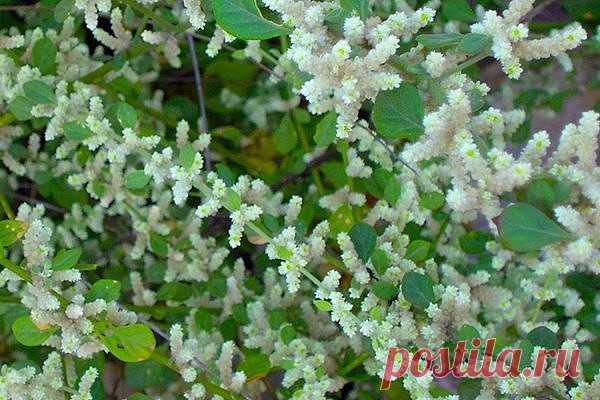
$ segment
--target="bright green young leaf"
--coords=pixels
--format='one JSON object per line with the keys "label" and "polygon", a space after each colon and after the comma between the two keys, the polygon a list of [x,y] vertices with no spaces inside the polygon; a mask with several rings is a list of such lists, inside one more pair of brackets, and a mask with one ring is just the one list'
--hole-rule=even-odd
{"label": "bright green young leaf", "polygon": [[421,309],[426,309],[434,300],[433,283],[430,277],[410,270],[403,278],[401,287],[404,298],[411,304]]}
{"label": "bright green young leaf", "polygon": [[79,260],[82,254],[81,248],[74,248],[67,250],[63,249],[59,251],[52,261],[52,269],[55,271],[62,271],[74,268]]}
{"label": "bright green young leaf", "polygon": [[419,262],[423,261],[427,259],[431,247],[431,243],[427,241],[423,240],[415,240],[410,243],[407,248],[405,258],[406,258],[415,262]]}
{"label": "bright green young leaf", "polygon": [[0,246],[9,246],[18,240],[24,235],[27,230],[27,225],[23,222],[19,220],[4,220],[0,222]]}
{"label": "bright green young leaf", "polygon": [[413,86],[406,83],[402,83],[399,88],[387,91],[380,92],[376,99],[372,114],[372,118],[378,133],[388,139],[398,139],[402,138],[412,140],[417,139],[424,131],[423,124],[424,110],[422,101],[417,89]]}
{"label": "bright green young leaf", "polygon": [[188,143],[181,148],[179,152],[179,161],[182,167],[187,170],[190,170],[192,166],[195,159],[195,155],[196,153],[190,143]]}
{"label": "bright green young leaf", "polygon": [[361,260],[366,263],[370,258],[374,251],[377,237],[377,233],[373,227],[365,223],[358,223],[353,226],[349,233],[350,238],[353,244],[355,250]]}
{"label": "bright green young leaf", "polygon": [[86,139],[92,136],[93,132],[87,127],[76,121],[72,121],[64,124],[63,127],[64,134],[67,139],[75,141],[81,141]]}
{"label": "bright green young leaf", "polygon": [[474,55],[482,52],[487,51],[491,48],[492,42],[492,38],[487,35],[475,33],[469,33],[464,36],[459,43],[457,49],[460,52],[465,53],[469,55]]}
{"label": "bright green young leaf", "polygon": [[143,189],[151,181],[151,177],[146,175],[143,170],[137,170],[130,172],[127,176],[126,181],[126,185],[128,189],[132,190],[136,190]]}
{"label": "bright green young leaf", "polygon": [[91,302],[98,299],[104,299],[108,303],[113,301],[117,301],[120,295],[121,285],[119,281],[108,279],[100,279],[94,283],[90,289],[86,294],[85,298],[87,302]]}
{"label": "bright green young leaf", "polygon": [[151,330],[145,324],[132,324],[134,325],[121,326],[107,330],[100,337],[102,342],[117,359],[126,362],[138,362],[143,361],[149,358],[154,350],[156,343],[155,338]]}
{"label": "bright green young leaf", "polygon": [[324,300],[314,300],[313,303],[315,306],[319,311],[328,312],[332,310],[332,306],[328,301]]}
{"label": "bright green young leaf", "polygon": [[452,47],[458,45],[463,36],[463,35],[456,33],[445,33],[443,34],[424,34],[417,36],[416,40],[420,44],[425,47],[429,49],[440,49]]}
{"label": "bright green young leaf", "polygon": [[334,142],[336,135],[336,126],[337,116],[335,112],[331,111],[324,116],[319,122],[316,127],[316,130],[314,138],[316,144],[322,147],[325,147]]}
{"label": "bright green young leaf", "polygon": [[8,106],[9,111],[13,114],[18,121],[24,121],[28,120],[32,117],[31,114],[31,110],[35,103],[27,97],[21,96],[17,96]]}
{"label": "bright green young leaf", "polygon": [[446,20],[451,21],[460,21],[469,23],[476,21],[476,14],[471,8],[466,0],[444,0],[442,3],[442,14]]}
{"label": "bright green young leaf", "polygon": [[258,8],[256,0],[213,0],[213,10],[216,21],[221,28],[228,33],[240,39],[247,40],[264,40],[279,36],[285,35],[290,33],[290,29],[265,19]]}
{"label": "bright green young leaf", "polygon": [[49,38],[45,37],[36,41],[32,49],[32,65],[38,68],[43,75],[51,75],[56,73],[56,61],[57,49],[53,42]]}
{"label": "bright green young leaf", "polygon": [[12,325],[12,330],[18,342],[26,346],[31,347],[42,345],[47,339],[57,331],[57,327],[49,327],[46,329],[41,329],[35,325],[29,316],[24,316],[15,320]]}
{"label": "bright green young leaf", "polygon": [[562,241],[567,241],[572,239],[572,235],[566,231],[559,225],[533,206],[523,203],[517,203],[507,207],[497,220],[497,224],[502,241],[507,248],[517,252],[527,252],[536,251],[547,245]]}
{"label": "bright green young leaf", "polygon": [[124,128],[131,128],[135,127],[138,119],[138,115],[136,110],[131,106],[124,102],[120,102],[117,107],[116,114],[119,124]]}
{"label": "bright green young leaf", "polygon": [[41,104],[56,103],[56,97],[52,88],[47,84],[39,80],[33,80],[27,82],[23,85],[23,89],[26,97],[30,100],[36,104]]}
{"label": "bright green young leaf", "polygon": [[419,203],[422,207],[434,211],[440,209],[445,204],[445,199],[443,194],[439,192],[430,192],[422,194]]}

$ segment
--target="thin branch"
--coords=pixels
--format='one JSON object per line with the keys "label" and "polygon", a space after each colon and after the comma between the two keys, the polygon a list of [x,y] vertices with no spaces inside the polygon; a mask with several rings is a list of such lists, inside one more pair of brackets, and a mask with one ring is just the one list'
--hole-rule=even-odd
{"label": "thin branch", "polygon": [[50,203],[34,198],[29,197],[16,193],[8,193],[7,196],[18,200],[32,204],[38,204],[42,205],[47,209],[58,213],[65,214],[67,211],[62,208],[58,207]]}
{"label": "thin branch", "polygon": [[359,122],[358,125],[364,129],[377,141],[384,146],[384,147],[388,152],[394,163],[399,161],[401,163],[416,175],[418,175],[418,172],[404,160],[399,155],[395,154],[394,150],[390,146],[388,143],[381,138],[367,125]]}
{"label": "thin branch", "polygon": [[[200,117],[199,126],[201,134],[208,134],[208,123],[205,104],[205,98],[202,79],[197,58],[194,38],[190,32],[186,32],[186,37],[193,69],[194,79]],[[212,167],[211,153],[209,147],[206,147],[204,154],[206,170],[211,171]]]}

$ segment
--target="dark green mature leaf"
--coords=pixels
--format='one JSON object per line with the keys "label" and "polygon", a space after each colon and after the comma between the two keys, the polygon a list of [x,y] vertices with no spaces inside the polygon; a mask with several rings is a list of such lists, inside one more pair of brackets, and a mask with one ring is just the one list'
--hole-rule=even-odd
{"label": "dark green mature leaf", "polygon": [[376,244],[377,234],[374,228],[365,223],[358,223],[353,226],[349,233],[350,238],[359,257],[363,262],[367,262],[373,253]]}
{"label": "dark green mature leaf", "polygon": [[137,122],[138,118],[137,111],[133,107],[128,104],[124,102],[120,102],[117,106],[116,113],[117,119],[120,125],[124,128],[133,128]]}
{"label": "dark green mature leaf", "polygon": [[182,282],[168,282],[161,286],[156,295],[156,299],[160,301],[170,300],[179,302],[184,301],[191,297],[193,293],[192,289],[190,285]]}
{"label": "dark green mature leaf", "polygon": [[463,379],[459,384],[457,390],[458,395],[460,400],[475,400],[479,395],[481,391],[482,385],[482,379]]}
{"label": "dark green mature leaf", "polygon": [[429,49],[439,49],[452,47],[458,45],[463,36],[458,33],[446,33],[442,34],[424,34],[417,36],[416,40],[420,44],[425,47]]}
{"label": "dark green mature leaf", "polygon": [[54,17],[56,21],[60,23],[64,22],[69,15],[73,12],[75,0],[61,0],[56,6],[54,10]]}
{"label": "dark green mature leaf", "polygon": [[36,104],[41,104],[56,103],[56,97],[52,88],[47,84],[39,80],[33,80],[27,82],[23,85],[23,89],[26,97],[32,101]]}
{"label": "dark green mature leaf", "polygon": [[569,184],[550,177],[534,179],[526,190],[525,196],[527,203],[528,203],[550,214],[556,206],[567,201],[569,198],[571,191],[571,187]]}
{"label": "dark green mature leaf", "polygon": [[464,324],[457,332],[456,337],[456,341],[466,341],[469,349],[472,345],[471,341],[476,338],[483,339],[477,329],[469,325]]}
{"label": "dark green mature leaf", "polygon": [[465,253],[470,254],[480,254],[486,251],[486,242],[493,240],[493,236],[486,232],[476,231],[472,231],[462,235],[459,239],[459,243],[461,248]]}
{"label": "dark green mature leaf", "polygon": [[228,33],[238,38],[245,40],[264,40],[290,33],[290,29],[265,19],[262,15],[257,5],[256,0],[213,0],[213,10],[216,21],[221,28]]}
{"label": "dark green mature leaf", "polygon": [[24,316],[15,320],[12,325],[12,330],[18,342],[28,347],[38,346],[42,344],[53,334],[57,331],[57,327],[49,327],[43,330],[34,324],[30,317],[31,316]]}
{"label": "dark green mature leaf", "polygon": [[474,22],[476,19],[476,15],[469,5],[466,0],[444,0],[442,3],[442,15],[449,21]]}
{"label": "dark green mature leaf", "polygon": [[421,309],[425,309],[434,301],[433,283],[430,277],[410,270],[404,277],[402,281],[402,292],[404,297],[409,303]]}
{"label": "dark green mature leaf", "polygon": [[469,55],[474,55],[482,52],[487,51],[491,48],[492,42],[492,38],[487,35],[475,33],[469,33],[464,36],[459,43],[457,49],[459,51],[465,53]]}
{"label": "dark green mature leaf", "polygon": [[31,119],[31,110],[35,103],[27,97],[23,96],[17,96],[8,106],[9,111],[14,115],[17,120],[21,121],[25,121]]}
{"label": "dark green mature leaf", "polygon": [[382,275],[386,272],[390,265],[390,262],[386,252],[381,249],[376,249],[371,257],[371,261],[374,267],[378,274]]}
{"label": "dark green mature leaf", "polygon": [[372,114],[372,118],[378,133],[389,139],[398,139],[402,138],[411,140],[415,140],[423,133],[424,129],[422,124],[424,115],[423,103],[417,89],[413,86],[406,83],[402,83],[399,88],[388,91],[384,91],[379,93],[376,99]]}
{"label": "dark green mature leaf", "polygon": [[336,113],[332,111],[326,114],[319,122],[316,127],[316,130],[314,138],[316,144],[320,146],[325,147],[332,143],[335,139],[336,135],[336,125],[337,117]]}
{"label": "dark green mature leaf", "polygon": [[[125,378],[127,385],[134,389],[141,390],[153,387],[165,387],[176,379],[174,372],[164,366],[157,363],[152,360],[148,360],[137,363],[127,363],[125,366]],[[149,397],[139,397],[139,400],[150,399]],[[128,399],[132,399],[131,395]]]}
{"label": "dark green mature leaf", "polygon": [[143,361],[149,358],[154,350],[156,343],[155,338],[151,330],[145,324],[132,324],[134,325],[120,326],[109,330],[100,336],[101,341],[109,350],[112,354],[120,360],[126,362],[138,362]]}
{"label": "dark green mature leaf", "polygon": [[136,190],[143,189],[150,181],[151,177],[146,175],[143,170],[137,170],[130,172],[127,176],[126,181],[126,185],[128,189],[132,190]]}
{"label": "dark green mature leaf", "polygon": [[32,49],[32,65],[38,68],[43,75],[50,75],[56,73],[56,60],[57,50],[53,42],[49,38],[45,37],[36,41]]}
{"label": "dark green mature leaf", "polygon": [[544,326],[541,326],[534,329],[527,334],[526,339],[531,342],[534,346],[538,346],[543,347],[547,349],[558,349],[558,339],[556,334],[548,328]]}
{"label": "dark green mature leaf", "polygon": [[121,285],[119,281],[108,279],[100,279],[94,283],[88,292],[85,297],[87,302],[91,302],[98,299],[103,299],[107,302],[117,301],[120,295]]}
{"label": "dark green mature leaf", "polygon": [[0,246],[9,246],[18,240],[24,235],[27,230],[27,225],[23,222],[19,220],[4,220],[0,222]]}
{"label": "dark green mature leaf", "polygon": [[150,242],[150,247],[153,252],[157,255],[161,257],[166,257],[168,253],[168,243],[166,239],[162,236],[154,232],[151,232],[149,240]]}
{"label": "dark green mature leaf", "polygon": [[55,271],[62,271],[74,268],[79,260],[82,254],[81,248],[75,248],[67,250],[64,249],[60,250],[54,258],[52,262],[52,269]]}
{"label": "dark green mature leaf", "polygon": [[67,139],[75,141],[81,141],[86,139],[92,136],[93,132],[87,127],[76,121],[72,121],[64,124],[63,129],[64,134]]}
{"label": "dark green mature leaf", "polygon": [[510,249],[517,252],[525,252],[536,251],[547,245],[558,242],[572,239],[572,235],[566,231],[540,211],[534,207],[530,205],[522,203],[517,203],[508,207],[500,216],[497,223],[500,236],[505,246]]}
{"label": "dark green mature leaf", "polygon": [[295,127],[291,118],[288,113],[282,119],[280,125],[276,129],[274,133],[275,147],[278,152],[282,154],[286,154],[293,150],[298,143],[298,135]]}

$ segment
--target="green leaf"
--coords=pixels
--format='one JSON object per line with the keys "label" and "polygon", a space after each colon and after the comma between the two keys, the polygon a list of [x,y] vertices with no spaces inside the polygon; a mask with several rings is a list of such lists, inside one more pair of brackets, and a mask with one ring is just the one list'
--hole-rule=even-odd
{"label": "green leaf", "polygon": [[138,118],[137,111],[133,107],[128,104],[124,102],[120,102],[117,107],[116,113],[117,119],[120,125],[124,128],[132,128],[136,125]]}
{"label": "green leaf", "polygon": [[245,373],[246,377],[246,381],[249,382],[266,376],[269,372],[272,367],[268,356],[259,352],[253,351],[247,353],[244,358],[239,364],[237,368]]}
{"label": "green leaf", "polygon": [[215,273],[211,275],[211,276],[208,282],[208,289],[210,294],[215,297],[220,298],[224,298],[227,293],[227,281],[225,276],[221,273]]}
{"label": "green leaf", "polygon": [[24,235],[27,230],[27,225],[23,222],[19,220],[4,220],[0,222],[0,246],[10,246],[18,240]]}
{"label": "green leaf", "polygon": [[324,116],[319,122],[316,127],[316,130],[314,138],[316,144],[322,147],[326,147],[330,144],[334,142],[336,135],[336,126],[337,116],[335,112],[331,111]]}
{"label": "green leaf", "polygon": [[32,101],[36,104],[47,104],[56,102],[56,98],[53,89],[47,84],[39,80],[34,80],[26,82],[23,86],[23,89],[26,97]]}
{"label": "green leaf", "polygon": [[187,170],[190,170],[192,166],[195,159],[195,154],[196,154],[191,144],[189,143],[188,143],[181,148],[179,152],[179,161],[182,167]]}
{"label": "green leaf", "polygon": [[343,9],[351,13],[356,13],[362,20],[366,20],[371,14],[370,8],[368,0],[340,0],[340,4]]}
{"label": "green leaf", "polygon": [[231,211],[235,211],[240,209],[242,203],[239,194],[229,187],[226,192],[224,204],[227,209]]}
{"label": "green leaf", "polygon": [[406,252],[405,258],[406,258],[415,262],[419,262],[423,261],[427,259],[431,247],[431,243],[427,241],[423,240],[415,240],[408,245]]}
{"label": "green leaf", "polygon": [[90,289],[85,296],[86,302],[92,302],[98,299],[104,299],[108,303],[113,301],[117,301],[120,295],[121,285],[118,281],[110,279],[100,279],[94,283]]}
{"label": "green leaf", "polygon": [[425,309],[434,301],[433,283],[430,277],[410,270],[404,277],[402,281],[402,292],[405,299],[411,304],[421,309]]}
{"label": "green leaf", "polygon": [[481,391],[482,387],[482,379],[464,379],[460,381],[460,382],[457,388],[457,392],[460,400],[475,400],[479,395]]}
{"label": "green leaf", "polygon": [[[125,380],[128,386],[137,390],[142,390],[150,388],[165,388],[175,380],[176,376],[174,372],[166,367],[152,360],[148,360],[137,363],[129,363],[125,364]],[[140,400],[146,399],[151,400],[155,400],[148,397],[139,397]]]}
{"label": "green leaf", "polygon": [[328,301],[324,300],[314,300],[313,303],[315,306],[319,311],[328,312],[332,310],[332,306]]}
{"label": "green leaf", "polygon": [[371,261],[375,269],[379,275],[384,275],[390,265],[390,262],[386,252],[381,249],[376,249],[371,257]]}
{"label": "green leaf", "polygon": [[439,192],[430,192],[422,194],[419,203],[422,207],[434,211],[442,208],[445,202],[445,199],[443,194]]}
{"label": "green leaf", "polygon": [[45,37],[36,41],[32,49],[32,66],[37,67],[43,75],[51,75],[56,73],[56,60],[57,50],[53,42],[49,38]]}
{"label": "green leaf", "polygon": [[9,111],[13,114],[18,121],[24,121],[28,120],[32,117],[31,114],[31,110],[35,103],[27,97],[21,96],[17,96],[8,106]]}
{"label": "green leaf", "polygon": [[475,33],[469,33],[464,36],[458,45],[457,50],[460,52],[465,53],[469,55],[474,55],[490,49],[492,44],[492,38],[487,35]]}
{"label": "green leaf", "polygon": [[417,36],[416,40],[420,44],[425,47],[429,49],[440,49],[452,47],[458,45],[463,36],[458,33],[447,33],[443,34],[424,34]]}
{"label": "green leaf", "polygon": [[386,301],[390,301],[397,296],[398,292],[397,286],[389,282],[383,281],[375,281],[371,286],[372,293],[379,298]]}
{"label": "green leaf", "polygon": [[146,175],[143,170],[137,170],[130,172],[127,176],[126,181],[126,185],[128,189],[132,190],[136,190],[143,189],[150,181],[151,177]]}
{"label": "green leaf", "polygon": [[466,341],[467,347],[472,349],[472,340],[476,338],[483,339],[477,329],[469,325],[464,324],[457,332],[456,337],[456,341]]}
{"label": "green leaf", "polygon": [[493,240],[493,236],[486,232],[476,231],[472,231],[462,235],[459,239],[459,243],[461,248],[465,253],[470,254],[480,254],[486,251],[486,242]]}
{"label": "green leaf", "polygon": [[155,298],[159,301],[163,301],[170,300],[180,302],[184,301],[190,298],[193,293],[191,285],[181,282],[169,282],[162,285],[158,291]]}
{"label": "green leaf", "polygon": [[539,208],[549,214],[558,205],[567,201],[569,198],[571,191],[571,187],[569,184],[550,177],[546,178],[541,178],[533,180],[527,189],[525,195],[527,203]]}
{"label": "green leaf", "polygon": [[102,342],[115,357],[124,362],[138,362],[143,361],[149,358],[154,350],[156,343],[154,335],[146,325],[142,324],[132,324],[134,325],[120,326],[112,329],[99,336]]}
{"label": "green leaf", "polygon": [[541,326],[534,329],[527,334],[526,339],[531,342],[534,346],[538,346],[543,347],[547,349],[558,349],[558,339],[556,334],[548,328],[544,326]]}
{"label": "green leaf", "polygon": [[444,0],[442,3],[442,15],[449,21],[474,22],[476,19],[476,15],[469,5],[466,0]]}
{"label": "green leaf", "polygon": [[213,10],[216,21],[221,28],[228,33],[238,38],[245,40],[263,40],[275,37],[289,34],[291,30],[288,28],[265,19],[262,15],[257,5],[256,0],[213,0]]}
{"label": "green leaf", "polygon": [[390,179],[384,189],[384,198],[390,205],[394,206],[400,197],[402,192],[402,185],[395,179]]}
{"label": "green leaf", "polygon": [[214,326],[213,317],[208,311],[202,309],[198,309],[194,315],[195,326],[199,329],[203,331],[209,332]]}
{"label": "green leaf", "polygon": [[62,271],[74,268],[79,260],[82,254],[81,248],[74,248],[69,250],[61,249],[54,258],[52,262],[52,269],[55,271]]}
{"label": "green leaf", "polygon": [[331,233],[334,238],[338,233],[343,232],[348,232],[351,228],[354,222],[352,210],[348,205],[343,205],[337,209],[328,219],[330,225]]}
{"label": "green leaf", "polygon": [[92,136],[93,132],[87,127],[76,121],[72,121],[64,124],[63,129],[64,134],[67,139],[75,141],[81,141],[86,139]]}
{"label": "green leaf", "polygon": [[357,223],[352,228],[349,233],[350,238],[359,257],[365,263],[369,260],[374,251],[377,237],[377,233],[373,227],[365,223]]}
{"label": "green leaf", "polygon": [[423,133],[424,129],[422,124],[424,115],[423,103],[417,89],[413,86],[406,83],[402,83],[399,88],[388,91],[384,91],[379,93],[376,99],[372,114],[372,118],[378,133],[388,139],[398,139],[402,138],[411,140],[415,140]]}
{"label": "green leaf", "polygon": [[297,337],[297,333],[295,328],[291,324],[287,324],[281,329],[280,334],[281,340],[286,344],[288,344]]}
{"label": "green leaf", "polygon": [[522,203],[517,203],[510,206],[501,214],[496,223],[503,243],[508,248],[517,252],[527,252],[536,251],[547,245],[557,242],[571,240],[573,236],[566,231],[540,211],[534,207],[530,205]]}
{"label": "green leaf", "polygon": [[14,335],[18,342],[26,346],[31,347],[42,345],[49,337],[57,331],[58,327],[50,327],[47,329],[42,330],[35,325],[29,316],[22,316],[14,321],[12,325],[12,330]]}
{"label": "green leaf", "polygon": [[287,113],[282,119],[280,125],[276,128],[274,133],[275,147],[278,152],[282,154],[286,154],[293,150],[298,143],[298,137],[296,129],[292,120]]}
{"label": "green leaf", "polygon": [[74,9],[75,0],[61,0],[56,6],[54,10],[54,17],[57,22],[61,23],[65,21],[67,17],[71,14]]}
{"label": "green leaf", "polygon": [[153,252],[157,255],[161,257],[166,257],[168,254],[168,243],[166,238],[154,232],[151,232],[149,240],[150,242],[150,247]]}

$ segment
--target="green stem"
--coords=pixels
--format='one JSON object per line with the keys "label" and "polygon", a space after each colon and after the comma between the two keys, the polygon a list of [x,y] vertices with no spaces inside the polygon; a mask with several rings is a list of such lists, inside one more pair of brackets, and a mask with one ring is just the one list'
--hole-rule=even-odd
{"label": "green stem", "polygon": [[477,55],[473,57],[451,69],[445,72],[438,80],[442,80],[453,74],[471,66],[477,63],[490,56],[491,52],[488,50]]}
{"label": "green stem", "polygon": [[0,194],[0,204],[6,215],[9,219],[14,220],[15,216],[5,196],[1,193]]}

